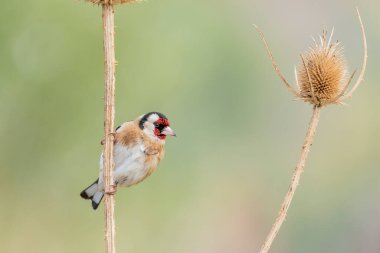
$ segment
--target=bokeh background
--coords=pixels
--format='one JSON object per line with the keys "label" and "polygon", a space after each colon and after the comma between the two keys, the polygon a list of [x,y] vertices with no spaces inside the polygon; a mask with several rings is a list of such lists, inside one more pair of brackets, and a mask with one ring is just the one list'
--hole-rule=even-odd
{"label": "bokeh background", "polygon": [[[366,27],[369,51],[368,66],[364,82],[346,106],[330,106],[324,110],[308,162],[286,222],[272,248],[272,252],[311,253],[330,252],[339,253],[380,253],[380,188],[379,151],[380,135],[378,62],[380,57],[380,2],[371,0],[305,1],[210,0],[206,1],[152,0],[116,8],[116,42],[117,66],[116,125],[152,110],[166,113],[179,137],[168,139],[166,156],[156,173],[140,185],[119,191],[116,197],[117,245],[118,252],[245,253],[258,251],[277,214],[298,157],[311,113],[311,106],[294,100],[275,74],[252,23],[261,27],[285,76],[294,84],[294,66],[299,62],[299,53],[305,50],[324,27],[330,30],[335,26],[335,38],[343,42],[350,71],[360,67],[362,62],[362,47],[355,6],[359,7]],[[89,203],[79,198],[79,192],[97,177],[103,114],[103,66],[101,8],[81,1],[65,0],[4,1],[0,18],[0,187],[1,191],[0,218],[0,253],[19,253],[104,252],[103,231],[103,207],[93,212]]]}

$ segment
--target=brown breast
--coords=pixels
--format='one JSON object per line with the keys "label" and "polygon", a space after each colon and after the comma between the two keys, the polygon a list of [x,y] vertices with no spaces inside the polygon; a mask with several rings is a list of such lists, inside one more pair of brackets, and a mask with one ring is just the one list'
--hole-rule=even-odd
{"label": "brown breast", "polygon": [[145,163],[147,167],[147,173],[145,177],[141,181],[153,173],[156,169],[160,161],[163,159],[165,151],[164,150],[164,142],[154,140],[146,135],[140,128],[137,121],[125,122],[117,132],[115,136],[115,141],[120,142],[127,146],[132,146],[137,144],[137,143],[142,141],[144,143],[146,158]]}

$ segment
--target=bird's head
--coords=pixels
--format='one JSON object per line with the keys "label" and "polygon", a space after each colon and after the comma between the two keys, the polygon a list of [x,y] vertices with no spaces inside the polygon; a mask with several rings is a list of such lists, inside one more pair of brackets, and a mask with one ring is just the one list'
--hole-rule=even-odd
{"label": "bird's head", "polygon": [[167,135],[176,136],[174,132],[170,127],[170,123],[166,116],[161,113],[157,112],[150,112],[139,117],[139,126],[144,132],[146,134],[150,137],[157,140],[165,140],[165,139]]}

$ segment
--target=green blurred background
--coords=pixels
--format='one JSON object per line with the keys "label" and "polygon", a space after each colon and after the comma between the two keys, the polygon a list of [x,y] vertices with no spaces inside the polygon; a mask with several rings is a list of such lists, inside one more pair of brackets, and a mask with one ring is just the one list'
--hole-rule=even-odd
{"label": "green blurred background", "polygon": [[[294,84],[293,69],[303,51],[312,43],[311,36],[317,36],[325,25],[328,30],[335,26],[335,35],[344,45],[350,71],[361,66],[362,53],[360,31],[354,7],[359,6],[367,32],[369,56],[365,80],[347,106],[330,106],[324,109],[311,154],[286,222],[273,246],[272,252],[310,253],[331,252],[337,253],[380,252],[379,149],[380,136],[378,60],[380,56],[379,43],[380,2],[371,0],[309,1],[287,1],[223,0],[195,1],[151,0],[136,4],[116,7],[116,45],[117,65],[116,125],[152,110],[164,112],[169,118],[179,138],[168,138],[166,156],[156,173],[140,185],[119,191],[116,197],[117,245],[118,252],[244,253],[257,252],[271,226],[287,188],[296,162],[311,113],[311,106],[294,100],[275,74],[252,23],[256,23],[262,28],[286,77]],[[17,253],[104,252],[103,231],[103,207],[95,211],[79,197],[79,192],[97,177],[103,121],[103,65],[101,8],[81,1],[62,1],[4,1],[0,18],[0,139],[0,185],[2,199],[0,207],[0,252]]]}

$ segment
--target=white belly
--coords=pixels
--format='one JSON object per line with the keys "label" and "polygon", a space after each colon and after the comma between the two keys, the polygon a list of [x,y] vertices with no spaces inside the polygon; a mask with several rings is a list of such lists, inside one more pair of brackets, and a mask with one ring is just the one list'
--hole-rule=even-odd
{"label": "white belly", "polygon": [[[157,165],[157,159],[152,159],[153,161],[148,164],[145,164],[146,159],[146,155],[144,152],[144,147],[143,143],[136,145],[132,148],[127,148],[126,146],[116,143],[114,147],[114,162],[115,166],[113,174],[114,181],[118,186],[122,186],[127,187],[137,183],[144,179],[152,167],[153,166]],[[103,189],[103,157],[101,154],[100,163],[99,186]],[[154,162],[155,164],[151,163]]]}

